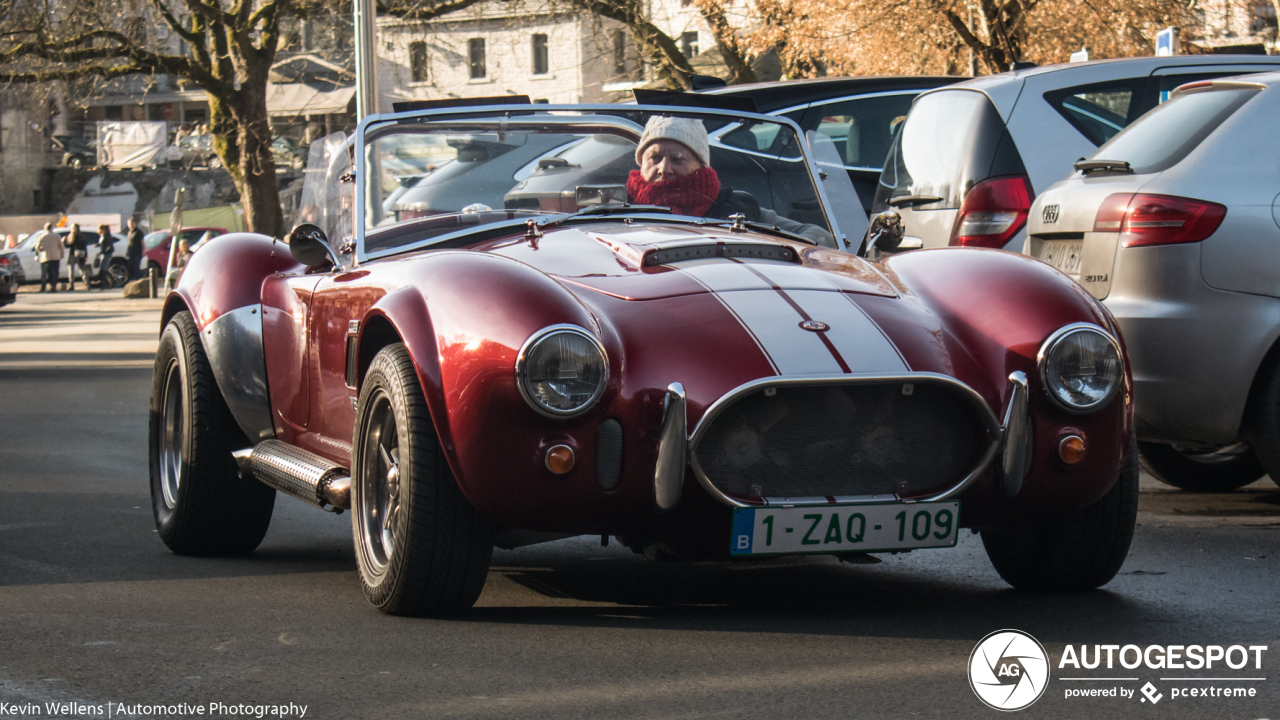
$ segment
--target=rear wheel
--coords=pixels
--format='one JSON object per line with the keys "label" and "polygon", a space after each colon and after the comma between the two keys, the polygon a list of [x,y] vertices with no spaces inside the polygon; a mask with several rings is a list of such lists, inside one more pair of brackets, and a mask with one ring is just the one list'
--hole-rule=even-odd
{"label": "rear wheel", "polygon": [[384,348],[373,360],[360,392],[355,429],[352,484],[353,536],[362,585],[368,601],[380,610],[392,615],[437,615],[463,611],[473,606],[485,583],[492,550],[492,526],[462,495],[440,449],[413,362],[403,344]]}
{"label": "rear wheel", "polygon": [[1186,491],[1204,493],[1229,492],[1259,479],[1266,473],[1252,449],[1248,445],[1241,443],[1224,447],[1199,450],[1177,445],[1149,442],[1138,442],[1144,466],[1157,480]]}
{"label": "rear wheel", "polygon": [[150,406],[149,431],[149,461],[153,512],[160,538],[175,553],[193,555],[224,555],[248,553],[259,545],[269,527],[276,491],[252,478],[241,477],[231,452],[248,446],[218,388],[191,314],[181,311],[167,324],[158,347]]}
{"label": "rear wheel", "polygon": [[983,543],[992,564],[1003,579],[1015,588],[1035,590],[1087,590],[1106,584],[1116,575],[1126,558],[1135,527],[1138,498],[1138,452],[1132,444],[1125,463],[1112,489],[1095,503],[1080,510],[1033,523],[982,532]]}

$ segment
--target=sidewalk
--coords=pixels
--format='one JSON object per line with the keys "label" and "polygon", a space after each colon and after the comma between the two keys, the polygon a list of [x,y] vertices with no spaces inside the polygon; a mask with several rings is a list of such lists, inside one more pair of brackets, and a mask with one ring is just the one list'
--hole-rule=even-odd
{"label": "sidewalk", "polygon": [[153,364],[159,336],[159,317],[164,301],[160,299],[129,300],[122,298],[120,290],[37,293],[32,285],[20,290],[16,303],[0,308],[0,370],[70,368],[150,368]]}

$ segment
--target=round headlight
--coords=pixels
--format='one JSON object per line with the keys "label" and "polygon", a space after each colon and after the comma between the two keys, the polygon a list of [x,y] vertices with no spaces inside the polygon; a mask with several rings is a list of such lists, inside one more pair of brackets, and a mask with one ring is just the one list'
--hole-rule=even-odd
{"label": "round headlight", "polygon": [[531,337],[522,348],[516,362],[517,384],[522,395],[534,410],[551,417],[571,417],[586,411],[598,400],[605,388],[609,378],[607,357],[601,343],[586,330],[572,325],[559,325],[543,329]]}
{"label": "round headlight", "polygon": [[1077,324],[1064,327],[1052,335],[1040,349],[1038,360],[1043,381],[1052,399],[1066,410],[1073,412],[1087,412],[1102,408],[1113,398],[1123,382],[1123,364],[1116,341],[1099,327],[1088,324]]}

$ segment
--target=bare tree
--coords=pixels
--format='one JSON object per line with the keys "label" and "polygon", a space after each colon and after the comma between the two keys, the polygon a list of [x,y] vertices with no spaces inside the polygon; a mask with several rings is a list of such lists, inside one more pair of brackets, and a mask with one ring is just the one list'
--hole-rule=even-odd
{"label": "bare tree", "polygon": [[[292,17],[349,11],[350,5],[342,0],[137,0],[125,5],[109,0],[51,0],[47,2],[0,1],[0,81],[31,83],[54,81],[109,80],[137,74],[165,74],[190,81],[207,92],[215,150],[240,190],[247,228],[257,232],[277,234],[283,231],[274,163],[270,151],[271,136],[266,99],[269,71],[281,46],[283,31]],[[424,20],[472,5],[479,0],[392,0],[383,8],[390,13]],[[165,25],[178,41],[162,42],[141,29],[147,26]]]}
{"label": "bare tree", "polygon": [[757,19],[747,35],[747,44],[757,51],[769,47],[778,48],[789,77],[802,77],[830,73],[851,74],[905,73],[955,74],[965,67],[971,51],[986,72],[1002,72],[1018,61],[1041,63],[1066,62],[1070,54],[1086,46],[1093,57],[1118,57],[1151,54],[1156,31],[1169,25],[1191,25],[1194,0],[755,0]]}

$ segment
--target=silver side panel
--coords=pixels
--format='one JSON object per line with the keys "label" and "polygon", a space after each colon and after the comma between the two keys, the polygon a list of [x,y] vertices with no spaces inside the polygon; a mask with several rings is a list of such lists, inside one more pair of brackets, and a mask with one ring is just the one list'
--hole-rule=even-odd
{"label": "silver side panel", "polygon": [[224,314],[208,325],[202,333],[201,340],[212,365],[216,381],[237,423],[253,444],[275,437],[274,433],[264,356],[261,304],[256,304],[243,307]]}

